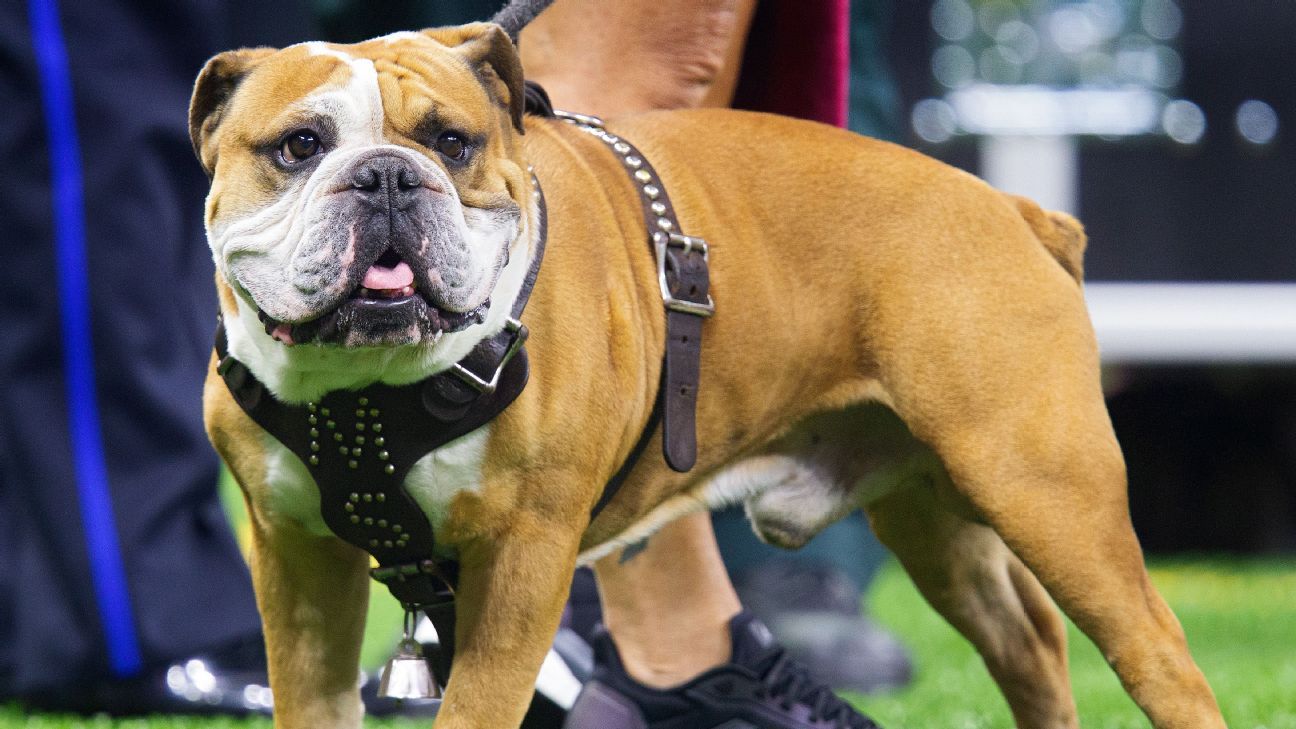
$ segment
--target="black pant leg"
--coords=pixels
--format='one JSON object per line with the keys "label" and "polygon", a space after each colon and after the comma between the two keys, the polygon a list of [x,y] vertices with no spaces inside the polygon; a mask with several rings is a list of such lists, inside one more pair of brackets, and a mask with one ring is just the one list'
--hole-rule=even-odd
{"label": "black pant leg", "polygon": [[56,680],[54,665],[81,676],[95,663],[89,656],[104,653],[81,520],[76,507],[76,476],[72,461],[62,364],[60,302],[56,278],[50,156],[41,98],[40,75],[27,7],[18,1],[0,4],[0,109],[0,157],[11,171],[0,193],[0,369],[0,520],[0,572],[3,582],[0,634],[0,690],[7,695]]}
{"label": "black pant leg", "polygon": [[[0,152],[8,173],[0,185],[0,499],[0,696],[134,671],[253,635],[259,630],[246,568],[234,545],[215,495],[216,461],[202,433],[199,401],[213,323],[212,267],[200,224],[205,181],[189,148],[185,115],[192,80],[207,56],[226,47],[232,21],[225,2],[80,2],[76,0],[5,0],[0,6]],[[49,80],[60,75],[72,93],[64,109],[71,124],[51,123],[61,112],[50,105]],[[68,276],[67,230],[79,218],[83,270]],[[74,180],[65,170],[68,128],[76,137]],[[68,311],[85,323],[87,336],[69,338]],[[32,17],[53,7],[54,33]],[[69,397],[69,382],[87,367],[79,394]],[[50,65],[52,35],[67,65]]]}

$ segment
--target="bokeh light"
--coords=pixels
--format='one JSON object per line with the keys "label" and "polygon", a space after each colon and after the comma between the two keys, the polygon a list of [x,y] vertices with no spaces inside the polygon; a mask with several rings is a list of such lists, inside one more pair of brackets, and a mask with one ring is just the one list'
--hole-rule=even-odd
{"label": "bokeh light", "polygon": [[948,102],[938,99],[926,99],[918,102],[914,107],[911,116],[911,122],[915,132],[924,140],[931,143],[942,143],[953,137],[957,129],[957,118],[954,110]]}
{"label": "bokeh light", "polygon": [[1204,137],[1207,126],[1205,114],[1197,104],[1183,99],[1178,99],[1167,102],[1162,113],[1162,128],[1166,135],[1176,142],[1187,145],[1197,144]]}
{"label": "bokeh light", "polygon": [[1266,102],[1254,99],[1243,101],[1239,106],[1235,115],[1235,124],[1237,132],[1245,141],[1258,146],[1267,145],[1273,142],[1277,135],[1279,128],[1279,118],[1273,107]]}

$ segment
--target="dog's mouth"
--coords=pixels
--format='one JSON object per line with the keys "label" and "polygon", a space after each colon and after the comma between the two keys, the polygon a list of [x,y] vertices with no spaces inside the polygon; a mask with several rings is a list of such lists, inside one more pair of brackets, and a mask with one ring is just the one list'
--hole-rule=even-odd
{"label": "dog's mouth", "polygon": [[370,300],[396,300],[413,296],[416,290],[413,269],[394,250],[389,248],[367,270],[360,285],[352,294],[351,298]]}
{"label": "dog's mouth", "polygon": [[347,343],[359,329],[360,343],[371,345],[409,343],[411,330],[416,330],[434,339],[484,321],[489,304],[485,303],[465,312],[448,311],[434,303],[417,285],[412,267],[393,249],[389,248],[366,270],[360,282],[338,306],[307,322],[289,323],[274,319],[258,308],[258,316],[269,336],[288,346],[312,343]]}

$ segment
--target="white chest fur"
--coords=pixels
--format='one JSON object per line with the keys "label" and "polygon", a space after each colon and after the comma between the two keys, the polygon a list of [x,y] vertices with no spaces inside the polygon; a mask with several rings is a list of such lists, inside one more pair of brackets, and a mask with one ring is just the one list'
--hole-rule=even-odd
{"label": "white chest fur", "polygon": [[[428,517],[435,534],[445,522],[453,496],[463,491],[477,492],[481,487],[482,463],[489,438],[490,425],[486,425],[427,454],[416,462],[405,479],[404,486]],[[267,477],[269,492],[267,503],[270,518],[274,520],[285,519],[297,522],[313,534],[322,536],[330,533],[320,513],[318,489],[313,478],[301,460],[271,436],[267,435]]]}

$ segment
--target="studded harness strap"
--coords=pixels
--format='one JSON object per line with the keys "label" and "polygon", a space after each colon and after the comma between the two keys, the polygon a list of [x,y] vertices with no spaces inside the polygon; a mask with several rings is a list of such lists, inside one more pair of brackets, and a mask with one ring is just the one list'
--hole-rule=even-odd
{"label": "studded harness strap", "polygon": [[[370,571],[410,611],[423,610],[436,627],[441,647],[435,662],[440,683],[447,681],[453,652],[455,616],[453,600],[458,570],[457,562],[437,556],[430,521],[403,485],[410,468],[427,453],[486,424],[515,400],[527,383],[529,368],[524,346],[529,331],[520,321],[538,274],[547,239],[547,208],[537,179],[532,176],[539,212],[538,247],[506,326],[446,371],[403,387],[375,383],[357,391],[335,391],[304,405],[288,405],[275,398],[244,364],[230,356],[223,322],[218,322],[215,346],[220,374],[238,405],[257,423],[305,463],[319,489],[321,513],[327,526],[339,537],[371,554],[379,564]],[[660,287],[667,310],[667,341],[660,389],[653,412],[629,458],[609,482],[591,514],[591,520],[612,500],[661,422],[666,460],[673,469],[686,472],[696,460],[695,412],[699,374],[701,321],[715,311],[708,293],[708,250],[705,241],[680,234],[678,220],[653,167],[630,143],[607,132],[596,117],[554,111],[541,87],[527,82],[527,107],[533,113],[561,118],[605,141],[626,165],[640,193],[650,241],[656,257]]]}
{"label": "studded harness strap", "polygon": [[[645,433],[650,436],[658,418],[662,420],[664,457],[675,471],[688,472],[696,461],[696,408],[700,370],[702,321],[714,314],[714,304],[709,293],[709,248],[705,240],[682,234],[673,206],[656,170],[643,154],[630,142],[605,130],[601,118],[556,110],[555,115],[608,144],[628,171],[639,194],[651,247],[655,255],[659,287],[667,312],[666,345],[657,407]],[[615,489],[606,489],[595,513],[610,500]]]}

